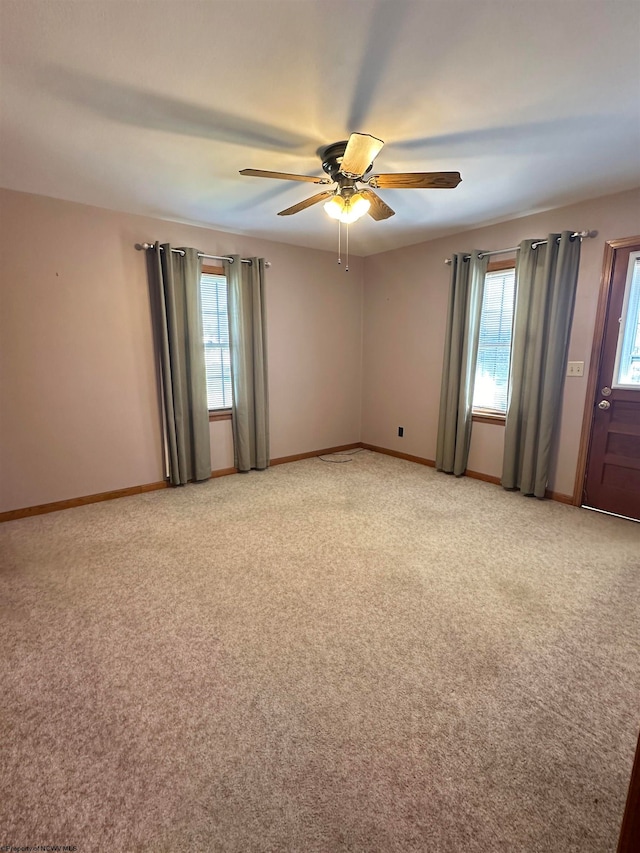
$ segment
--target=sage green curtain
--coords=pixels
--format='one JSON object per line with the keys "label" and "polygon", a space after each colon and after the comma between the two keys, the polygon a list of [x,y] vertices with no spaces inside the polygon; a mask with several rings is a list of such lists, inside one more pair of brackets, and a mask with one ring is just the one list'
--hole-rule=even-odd
{"label": "sage green curtain", "polygon": [[244,472],[253,469],[266,469],[269,464],[269,422],[266,351],[265,278],[265,259],[250,258],[251,264],[242,263],[239,255],[232,255],[232,262],[224,261],[228,285],[228,302],[233,403],[232,416],[235,468]]}
{"label": "sage green curtain", "polygon": [[461,477],[466,470],[471,436],[473,395],[484,282],[488,260],[481,250],[475,250],[471,255],[458,253],[453,256],[442,377],[436,459],[436,469]]}
{"label": "sage green curtain", "polygon": [[154,311],[155,336],[159,355],[164,415],[165,439],[170,483],[175,485],[184,484],[191,480],[205,480],[211,476],[211,468],[205,361],[203,339],[200,288],[201,263],[197,250],[190,248],[180,249],[181,254],[172,251],[170,244],[156,244],[150,262],[150,281]]}
{"label": "sage green curtain", "polygon": [[565,370],[580,258],[580,240],[567,231],[560,234],[549,234],[547,242],[536,245],[536,240],[527,240],[520,244],[516,267],[516,295],[512,344],[509,400],[506,418],[502,484],[506,489],[518,489],[524,494],[544,498],[547,486],[553,447],[559,421]]}

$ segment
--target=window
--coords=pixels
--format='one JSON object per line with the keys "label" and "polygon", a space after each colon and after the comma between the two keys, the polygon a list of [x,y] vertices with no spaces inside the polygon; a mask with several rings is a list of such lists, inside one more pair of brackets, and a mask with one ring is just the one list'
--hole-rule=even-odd
{"label": "window", "polygon": [[492,263],[486,274],[480,325],[479,341],[473,400],[473,411],[480,415],[499,416],[507,414],[508,389],[515,290],[515,261]]}
{"label": "window", "polygon": [[634,388],[640,386],[640,252],[631,254],[629,263],[619,335],[617,346],[613,388]]}
{"label": "window", "polygon": [[203,266],[201,278],[201,292],[203,327],[203,338],[205,353],[208,407],[210,411],[231,408],[232,399],[227,294],[227,282],[222,268]]}

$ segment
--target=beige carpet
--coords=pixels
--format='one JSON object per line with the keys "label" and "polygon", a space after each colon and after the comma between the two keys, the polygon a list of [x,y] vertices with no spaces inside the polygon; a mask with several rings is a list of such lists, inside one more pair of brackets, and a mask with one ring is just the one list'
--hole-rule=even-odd
{"label": "beige carpet", "polygon": [[362,451],[343,465],[309,460],[175,490],[162,491],[9,523],[0,527],[2,553],[0,845],[74,844],[78,851],[294,851],[302,853],[360,851],[600,853],[615,849],[640,721],[640,525],[551,502],[538,502],[471,479],[455,479],[398,459]]}

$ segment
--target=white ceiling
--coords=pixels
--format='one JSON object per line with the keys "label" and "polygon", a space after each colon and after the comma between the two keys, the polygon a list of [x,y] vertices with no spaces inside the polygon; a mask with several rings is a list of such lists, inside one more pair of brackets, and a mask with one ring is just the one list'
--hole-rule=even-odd
{"label": "white ceiling", "polygon": [[636,0],[437,0],[0,0],[2,134],[0,138],[0,186],[317,248],[335,249],[338,228],[319,205],[287,218],[275,214],[320,190],[313,185],[239,176],[240,168],[254,168],[323,176],[317,150],[358,130],[386,140],[373,171],[461,171],[463,182],[454,190],[379,190],[397,215],[380,223],[366,217],[350,228],[350,251],[364,255],[640,185],[640,2]]}

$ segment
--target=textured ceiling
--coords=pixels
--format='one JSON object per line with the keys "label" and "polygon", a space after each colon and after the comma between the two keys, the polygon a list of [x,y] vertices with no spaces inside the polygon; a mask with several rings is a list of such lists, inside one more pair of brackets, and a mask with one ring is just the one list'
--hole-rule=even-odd
{"label": "textured ceiling", "polygon": [[0,0],[1,88],[0,186],[307,246],[334,249],[337,229],[319,204],[289,218],[275,213],[319,191],[315,185],[242,177],[238,170],[252,168],[322,175],[318,150],[359,130],[386,141],[373,172],[460,170],[463,181],[456,190],[379,190],[397,215],[381,223],[366,217],[350,228],[351,252],[364,255],[640,185],[640,2],[621,0],[502,0],[450,0],[443,2],[388,0],[125,0]]}

